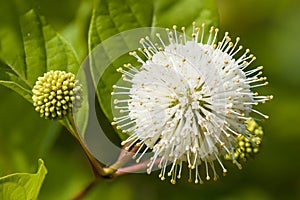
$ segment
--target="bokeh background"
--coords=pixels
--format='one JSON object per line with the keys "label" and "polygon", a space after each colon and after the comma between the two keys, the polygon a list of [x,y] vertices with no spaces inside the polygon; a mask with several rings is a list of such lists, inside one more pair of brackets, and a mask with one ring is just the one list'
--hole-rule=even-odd
{"label": "bokeh background", "polygon": [[[299,116],[300,108],[300,55],[299,51],[300,19],[300,0],[292,0],[277,1],[271,0],[217,0],[220,18],[220,29],[224,31],[230,31],[232,36],[241,36],[241,43],[252,50],[257,57],[255,64],[265,66],[264,73],[268,77],[270,84],[263,92],[274,95],[274,100],[262,106],[262,110],[269,115],[270,119],[263,124],[265,133],[263,145],[260,155],[254,160],[249,160],[242,171],[230,166],[228,176],[222,178],[216,182],[211,181],[201,185],[188,184],[183,178],[175,186],[167,181],[160,181],[155,172],[150,176],[143,174],[129,174],[114,180],[100,180],[96,187],[90,192],[86,199],[126,200],[183,199],[249,200],[300,199],[300,163],[299,159],[300,147],[300,120]],[[16,172],[35,172],[38,158],[43,158],[49,171],[40,194],[40,199],[68,199],[89,182],[93,176],[87,161],[78,145],[65,130],[58,125],[41,119],[30,104],[8,89],[0,86],[0,176]],[[76,47],[82,59],[86,53],[87,30],[92,8],[92,0],[34,0],[12,1],[0,0],[0,23],[9,23],[11,13],[22,13],[32,6],[38,6],[39,10],[47,17],[48,21]],[[75,26],[77,31],[73,32]]]}

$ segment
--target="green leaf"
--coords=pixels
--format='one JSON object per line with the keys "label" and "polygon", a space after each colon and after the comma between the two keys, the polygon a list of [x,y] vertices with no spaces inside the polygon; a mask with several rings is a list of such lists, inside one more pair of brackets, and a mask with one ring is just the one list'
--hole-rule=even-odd
{"label": "green leaf", "polygon": [[120,0],[100,0],[96,6],[94,10],[90,27],[89,36],[89,46],[91,50],[104,40],[114,35],[123,31],[135,28],[142,27],[146,27],[151,26],[152,22],[153,8],[153,2],[149,1],[140,1],[128,0],[124,1]]}
{"label": "green leaf", "polygon": [[0,84],[8,88],[13,90],[19,94],[20,95],[24,97],[27,101],[32,102],[32,96],[31,91],[24,88],[15,82],[11,81],[4,81],[0,80]]}
{"label": "green leaf", "polygon": [[[34,10],[27,11],[27,13],[20,17],[19,26],[6,27],[2,33],[3,36],[0,40],[0,57],[6,65],[6,79],[1,75],[1,84],[13,89],[23,96],[24,98],[28,100],[28,95],[27,91],[23,90],[22,87],[25,89],[30,90],[39,76],[41,76],[46,72],[52,70],[63,70],[76,74],[79,67],[80,66],[75,52],[70,44],[51,27],[46,21],[44,17],[38,15]],[[13,75],[7,73],[8,68]]]}
{"label": "green leaf", "polygon": [[25,98],[27,101],[32,102],[32,98],[31,97],[32,95],[30,90],[26,84],[6,65],[0,62],[0,84],[9,88],[13,90]]}
{"label": "green leaf", "polygon": [[[88,47],[87,43],[88,39],[88,29],[92,12],[93,2],[93,0],[87,0],[85,1],[80,1],[80,4],[78,8],[74,14],[73,20],[66,25],[68,26],[63,27],[62,34],[64,37],[68,39],[68,40],[76,50],[79,60],[82,60],[87,56],[88,52]],[[72,3],[73,5],[73,0]]]}
{"label": "green leaf", "polygon": [[169,27],[175,24],[180,27],[183,26],[191,28],[191,23],[194,21],[200,24],[204,23],[209,26],[218,24],[218,13],[216,4],[214,0],[178,0],[155,0],[155,9],[152,24],[152,26]]}
{"label": "green leaf", "polygon": [[28,83],[32,86],[35,82],[39,76],[41,76],[45,72],[52,70],[62,70],[70,72],[76,74],[79,67],[79,63],[76,56],[75,52],[65,39],[60,36],[46,21],[44,17],[39,16],[34,10],[31,10],[21,17],[20,21],[20,25],[22,33],[22,37],[24,45],[25,58],[26,64],[26,69],[25,73]]}
{"label": "green leaf", "polygon": [[33,199],[31,200],[37,199],[39,192],[45,177],[47,173],[47,170],[44,164],[43,160],[39,159],[39,168],[37,173],[35,174],[23,173],[17,173],[13,174],[0,178],[0,199],[11,200],[28,200]]}
{"label": "green leaf", "polygon": [[[31,90],[38,77],[42,76],[45,72],[52,70],[60,70],[70,72],[76,74],[80,66],[77,56],[71,45],[47,23],[44,17],[38,15],[35,10],[31,10],[19,18],[19,25],[16,29],[18,34],[17,34],[8,28],[4,35],[5,37],[0,40],[0,55],[4,63],[0,62],[0,84],[1,84],[13,90],[30,102],[32,102],[31,96],[32,96]],[[81,109],[79,116],[83,112],[89,112],[85,109]],[[15,43],[16,50],[9,48]],[[12,37],[10,36],[9,32],[13,32]],[[86,124],[82,123],[83,130]]]}
{"label": "green leaf", "polygon": [[[150,1],[118,0],[100,0],[93,12],[89,33],[89,40],[90,62],[92,76],[95,82],[97,82],[95,76],[101,73],[102,75],[100,81],[95,84],[97,88],[97,95],[100,106],[105,116],[111,121],[113,120],[113,116],[111,106],[111,97],[112,87],[120,78],[121,74],[116,72],[116,69],[126,63],[135,61],[127,55],[124,55],[117,59],[113,59],[118,48],[127,47],[129,49],[130,44],[128,44],[128,34],[125,34],[125,36],[117,37],[114,46],[106,45],[102,45],[97,51],[105,52],[102,54],[94,54],[93,51],[98,44],[102,44],[106,39],[124,31],[136,28],[145,27],[171,27],[175,24],[179,26],[185,26],[189,32],[190,31],[192,22],[196,21],[199,23],[206,23],[207,27],[218,24],[218,15],[216,6],[214,0],[205,0],[201,1],[197,0],[154,0]],[[106,58],[109,57],[113,62],[106,70],[104,65],[99,65],[98,67],[99,60],[110,60]],[[116,130],[121,138],[125,136]],[[150,33],[146,33],[138,37],[143,37]],[[137,44],[140,38],[136,38]]]}

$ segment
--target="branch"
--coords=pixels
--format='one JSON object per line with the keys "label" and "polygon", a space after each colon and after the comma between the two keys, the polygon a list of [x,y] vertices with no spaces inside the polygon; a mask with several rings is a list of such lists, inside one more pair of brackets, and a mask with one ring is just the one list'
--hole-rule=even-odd
{"label": "branch", "polygon": [[99,179],[97,178],[96,178],[93,180],[85,187],[80,191],[73,197],[72,196],[71,200],[79,200],[83,198],[93,187]]}

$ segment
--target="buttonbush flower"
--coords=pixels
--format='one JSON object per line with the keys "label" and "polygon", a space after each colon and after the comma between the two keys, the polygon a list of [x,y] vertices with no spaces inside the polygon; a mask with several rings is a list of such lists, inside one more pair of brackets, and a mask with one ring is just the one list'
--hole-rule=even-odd
{"label": "buttonbush flower", "polygon": [[35,106],[35,110],[40,113],[40,116],[46,119],[61,119],[69,113],[71,113],[73,107],[79,106],[81,102],[81,96],[82,90],[81,86],[75,76],[75,75],[69,72],[61,71],[55,71],[51,70],[43,75],[43,76],[38,78],[32,90],[33,94],[32,98],[33,100],[33,105]]}
{"label": "buttonbush flower", "polygon": [[252,157],[259,152],[259,148],[262,141],[263,133],[262,127],[257,124],[254,120],[255,119],[249,118],[251,119],[246,120],[247,129],[249,132],[249,134],[244,134],[237,137],[236,138],[236,146],[230,154],[226,154],[224,158],[228,160],[232,160],[235,162],[236,160],[241,161],[247,161],[248,157]]}
{"label": "buttonbush flower", "polygon": [[[171,176],[171,183],[176,183],[176,179],[180,179],[182,172],[182,166],[186,164],[189,170],[189,180],[198,183],[203,183],[203,179],[210,180],[212,175],[215,181],[218,177],[216,162],[225,174],[227,171],[221,159],[226,155],[230,155],[236,164],[240,166],[238,161],[241,155],[235,157],[236,147],[240,142],[239,137],[244,143],[247,138],[251,138],[252,133],[247,130],[246,122],[250,117],[250,113],[255,113],[265,118],[269,118],[253,107],[259,103],[263,103],[270,100],[273,96],[262,96],[252,90],[255,88],[267,85],[266,77],[262,77],[262,66],[249,69],[249,65],[257,58],[253,55],[249,54],[250,50],[246,49],[243,53],[239,52],[244,48],[238,45],[240,38],[236,38],[233,42],[226,31],[222,40],[217,43],[217,36],[219,29],[211,27],[207,37],[204,24],[199,28],[193,23],[192,37],[188,40],[184,26],[181,33],[177,32],[177,27],[173,25],[173,30],[165,29],[169,40],[164,40],[160,34],[156,34],[158,43],[152,41],[149,37],[142,38],[140,42],[143,48],[137,50],[141,53],[129,52],[141,63],[141,67],[135,67],[130,64],[125,64],[123,68],[116,70],[122,73],[122,81],[114,86],[113,99],[115,116],[112,124],[130,136],[122,144],[130,143],[127,149],[134,145],[139,145],[136,155],[138,163],[148,149],[153,152],[153,156],[149,162],[147,171],[149,175],[156,163],[161,170],[159,176],[162,181],[167,176]],[[242,55],[236,58],[237,53]]]}

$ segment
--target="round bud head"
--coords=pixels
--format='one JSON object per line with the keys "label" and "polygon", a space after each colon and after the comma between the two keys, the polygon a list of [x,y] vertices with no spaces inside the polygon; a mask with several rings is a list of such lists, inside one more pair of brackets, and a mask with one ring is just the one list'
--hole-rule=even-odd
{"label": "round bud head", "polygon": [[52,71],[47,72],[41,77],[39,77],[34,86],[32,90],[33,94],[32,98],[34,107],[35,106],[35,111],[39,112],[41,117],[47,119],[60,119],[72,112],[72,109],[80,106],[81,102],[82,88],[75,76],[75,75],[69,72],[61,71],[56,70],[56,71],[50,70]]}
{"label": "round bud head", "polygon": [[236,137],[236,145],[233,151],[232,155],[227,154],[226,156],[225,154],[225,159],[229,160],[246,161],[251,157],[252,157],[259,152],[260,146],[262,142],[263,132],[262,127],[257,124],[254,119],[251,118],[246,121],[247,130],[249,131],[249,134],[245,135],[241,135]]}

